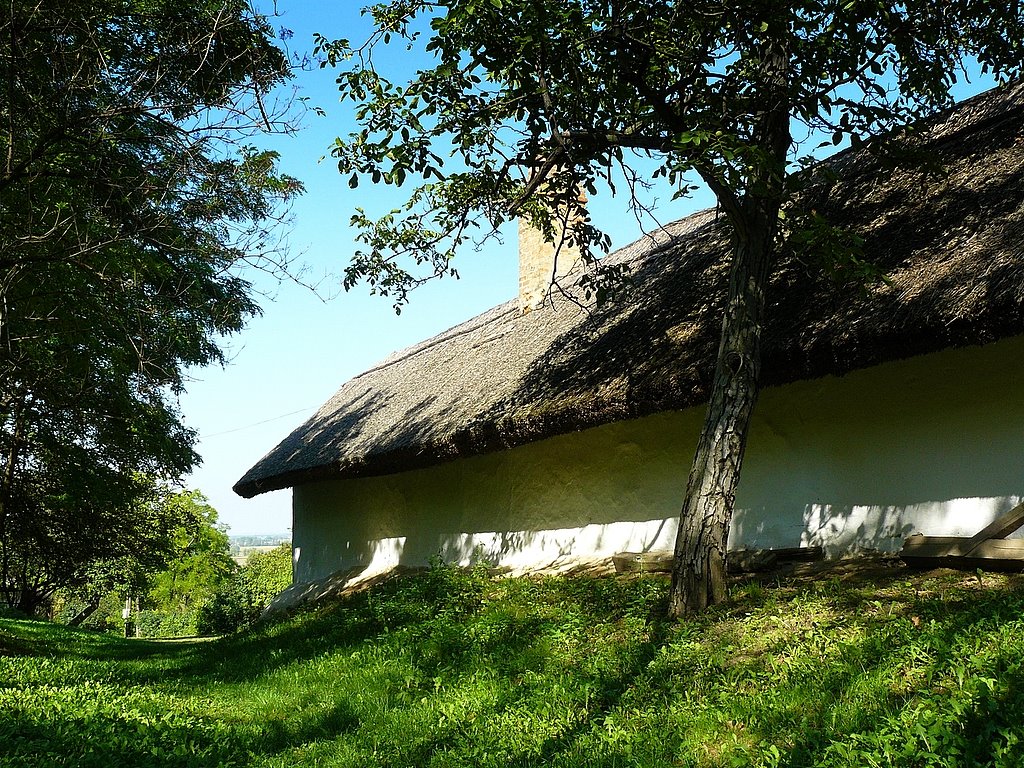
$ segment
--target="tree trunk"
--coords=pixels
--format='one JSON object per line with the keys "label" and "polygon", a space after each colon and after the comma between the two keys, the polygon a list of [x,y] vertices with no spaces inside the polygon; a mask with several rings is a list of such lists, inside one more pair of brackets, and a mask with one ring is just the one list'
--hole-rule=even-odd
{"label": "tree trunk", "polygon": [[100,605],[100,598],[98,597],[91,598],[87,605],[68,622],[68,626],[73,627],[77,627],[84,623],[84,621],[97,611]]}
{"label": "tree trunk", "polygon": [[762,221],[748,232],[736,234],[728,299],[710,401],[689,477],[686,496],[681,513],[675,548],[669,610],[670,616],[677,617],[699,611],[726,598],[725,563],[728,533],[750,419],[757,398],[760,369],[760,347],[766,288],[773,244],[773,227]]}
{"label": "tree trunk", "polygon": [[29,616],[35,616],[38,610],[43,604],[46,598],[45,594],[33,588],[26,583],[23,583],[20,588],[19,596],[13,607],[25,614]]}
{"label": "tree trunk", "polygon": [[760,27],[768,34],[748,39],[750,62],[761,70],[759,97],[752,102],[761,106],[752,135],[752,145],[761,151],[740,198],[727,191],[725,207],[733,224],[733,252],[728,293],[716,366],[705,420],[688,481],[676,540],[668,615],[677,618],[725,600],[727,540],[750,420],[759,390],[763,317],[779,213],[785,193],[786,163],[791,142],[787,36],[788,14],[784,5],[769,3],[767,19]]}
{"label": "tree trunk", "polygon": [[13,514],[11,508],[12,490],[18,462],[24,424],[22,416],[24,401],[15,401],[9,419],[7,413],[3,414],[4,421],[0,422],[0,429],[6,429],[9,422],[13,422],[12,431],[4,465],[0,466],[0,591],[4,596],[6,602],[11,605],[15,604],[16,591],[11,571],[11,552],[13,544],[8,526]]}

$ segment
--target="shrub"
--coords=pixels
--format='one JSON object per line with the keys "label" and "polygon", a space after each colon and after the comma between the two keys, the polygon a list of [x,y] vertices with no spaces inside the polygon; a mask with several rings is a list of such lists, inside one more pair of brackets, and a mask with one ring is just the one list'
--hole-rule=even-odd
{"label": "shrub", "polygon": [[154,610],[143,610],[134,616],[139,637],[150,638],[172,638],[189,637],[198,634],[199,609],[194,610],[173,612]]}
{"label": "shrub", "polygon": [[254,624],[275,596],[290,585],[292,580],[292,546],[286,543],[268,552],[254,554],[214,595],[200,610],[197,622],[197,630],[203,634],[223,634],[241,630]]}

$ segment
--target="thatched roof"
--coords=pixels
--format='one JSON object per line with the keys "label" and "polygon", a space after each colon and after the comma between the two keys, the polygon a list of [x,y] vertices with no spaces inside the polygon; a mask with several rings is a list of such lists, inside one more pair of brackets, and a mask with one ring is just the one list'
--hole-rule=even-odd
{"label": "thatched roof", "polygon": [[[387,474],[520,445],[550,436],[671,409],[682,409],[705,402],[718,343],[722,300],[725,292],[729,236],[724,220],[708,210],[682,220],[607,257],[631,265],[633,285],[626,299],[589,312],[566,300],[521,316],[513,300],[392,357],[348,382],[311,418],[256,464],[234,487],[245,497],[322,478]],[[764,347],[763,384],[769,386],[845,372],[887,361],[1024,333],[1024,84],[983,94],[930,121],[916,141],[942,163],[942,174],[892,168],[864,151],[843,153],[830,161],[807,193],[813,208],[864,237],[864,253],[888,278],[864,290],[793,255],[783,257],[773,274]]]}

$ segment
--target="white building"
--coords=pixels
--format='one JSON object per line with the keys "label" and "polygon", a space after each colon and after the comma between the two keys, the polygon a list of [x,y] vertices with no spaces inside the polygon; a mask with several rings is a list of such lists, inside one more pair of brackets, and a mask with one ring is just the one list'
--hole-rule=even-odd
{"label": "white building", "polygon": [[[631,265],[634,286],[627,299],[599,308],[559,299],[525,313],[514,300],[392,357],[343,385],[334,397],[246,474],[234,488],[243,496],[294,486],[295,580],[311,581],[348,568],[375,572],[396,564],[423,564],[434,554],[459,563],[478,557],[515,568],[555,566],[631,550],[671,549],[718,342],[730,239],[724,219],[703,211],[607,257]],[[886,278],[867,288],[826,272],[808,256],[784,255],[773,273],[764,343],[763,391],[755,413],[730,536],[730,549],[822,545],[831,556],[864,549],[894,551],[909,534],[970,535],[1020,500],[1024,487],[1024,85],[976,97],[933,121],[918,140],[942,166],[941,174],[895,169],[863,151],[836,156],[807,193],[809,206],[863,238],[863,253]]]}

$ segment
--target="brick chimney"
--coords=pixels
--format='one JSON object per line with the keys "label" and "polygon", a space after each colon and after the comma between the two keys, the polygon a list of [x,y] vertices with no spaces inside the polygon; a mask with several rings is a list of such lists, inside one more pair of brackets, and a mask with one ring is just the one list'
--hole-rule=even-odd
{"label": "brick chimney", "polygon": [[[519,232],[519,290],[518,299],[520,313],[526,313],[541,306],[547,299],[556,282],[564,287],[575,281],[585,270],[586,264],[577,245],[569,245],[564,237],[563,226],[555,224],[555,242],[546,241],[542,232],[521,217],[518,222]],[[580,202],[587,202],[581,192]]]}

